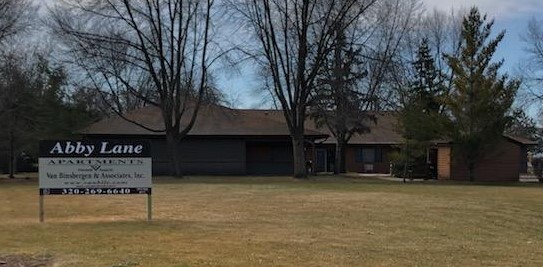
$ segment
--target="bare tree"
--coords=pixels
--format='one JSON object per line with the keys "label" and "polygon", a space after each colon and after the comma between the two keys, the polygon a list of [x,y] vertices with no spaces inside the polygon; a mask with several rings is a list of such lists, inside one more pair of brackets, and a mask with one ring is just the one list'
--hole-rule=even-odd
{"label": "bare tree", "polygon": [[369,0],[347,0],[343,1],[327,0],[295,0],[291,1],[275,0],[266,1],[254,0],[231,1],[234,8],[241,14],[253,33],[258,44],[258,49],[254,51],[248,51],[270,74],[272,82],[271,88],[283,111],[290,133],[293,146],[294,170],[294,177],[302,178],[307,176],[305,165],[304,144],[304,125],[311,96],[315,88],[317,77],[322,70],[322,63],[331,52],[334,38],[334,33],[338,26],[347,27],[358,21],[360,17],[375,1]]}
{"label": "bare tree", "polygon": [[22,58],[12,54],[1,57],[0,72],[0,118],[4,123],[3,129],[0,133],[1,143],[2,150],[7,152],[8,158],[8,170],[10,178],[14,178],[16,170],[16,158],[21,149],[28,140],[29,133],[33,131],[33,126],[35,123],[35,118],[31,115],[36,103],[34,100],[34,91],[32,85],[33,73],[25,65]]}
{"label": "bare tree", "polygon": [[367,32],[361,53],[363,59],[366,63],[368,74],[367,78],[360,86],[368,98],[363,109],[377,111],[389,109],[395,109],[397,104],[396,93],[397,88],[402,88],[406,82],[406,67],[410,64],[409,57],[405,57],[407,45],[410,44],[409,38],[417,28],[420,22],[421,10],[422,5],[420,0],[380,0],[372,9],[372,15],[368,17],[366,22]]}
{"label": "bare tree", "polygon": [[453,10],[446,12],[435,10],[424,12],[422,3],[418,0],[403,1],[395,0],[387,0],[379,9],[375,19],[375,32],[368,43],[366,55],[369,66],[369,77],[366,87],[371,91],[375,92],[373,109],[397,109],[402,107],[407,101],[409,93],[410,82],[415,75],[412,66],[420,44],[422,40],[426,39],[436,61],[436,67],[445,74],[446,84],[450,92],[452,84],[452,72],[443,58],[444,53],[457,55],[460,51],[461,29],[461,24],[465,10]]}
{"label": "bare tree", "polygon": [[[218,54],[218,49],[214,47],[212,41],[214,26],[212,22],[214,0],[149,0],[145,1],[111,0],[75,1],[70,0],[53,8],[51,23],[54,32],[62,41],[70,55],[72,60],[86,75],[86,79],[92,87],[97,88],[114,113],[131,122],[149,131],[165,134],[171,156],[173,175],[182,176],[179,147],[181,140],[193,127],[201,105],[211,87],[209,83],[210,67],[218,57],[211,57],[211,52]],[[152,105],[161,110],[164,128],[156,129],[125,117],[125,113],[131,104],[127,99],[139,101],[144,105]]]}
{"label": "bare tree", "polygon": [[528,24],[527,31],[523,36],[523,40],[526,45],[526,50],[530,56],[528,60],[526,60],[523,66],[524,80],[525,84],[524,88],[528,102],[537,103],[543,103],[543,91],[540,89],[543,82],[543,22],[532,17]]}
{"label": "bare tree", "polygon": [[1,47],[0,82],[0,116],[5,123],[6,127],[1,133],[3,141],[7,142],[7,147],[2,149],[9,152],[8,161],[9,177],[13,178],[16,171],[16,148],[18,148],[18,143],[24,143],[23,137],[26,132],[28,124],[28,112],[21,113],[31,107],[30,100],[28,98],[28,84],[26,74],[21,65],[21,61],[11,53],[12,47],[6,46],[7,40],[13,40],[15,36],[26,30],[30,25],[32,21],[29,15],[34,9],[28,0],[0,0],[0,43]]}
{"label": "bare tree", "polygon": [[14,35],[27,28],[29,24],[29,18],[30,2],[26,0],[0,0],[0,42],[9,37]]}
{"label": "bare tree", "polygon": [[463,9],[456,10],[452,8],[449,12],[434,10],[425,14],[422,18],[421,25],[421,29],[416,37],[415,43],[419,45],[422,39],[427,39],[430,49],[434,51],[433,56],[436,61],[436,67],[441,70],[446,70],[448,67],[443,55],[444,53],[458,55],[461,49],[462,38],[461,34],[463,17],[467,14],[469,10]]}
{"label": "bare tree", "polygon": [[[434,51],[433,56],[437,70],[443,74],[443,79],[442,84],[445,86],[444,95],[448,95],[453,89],[454,72],[448,65],[443,54],[457,56],[461,53],[462,39],[462,23],[464,16],[470,11],[466,9],[461,9],[457,10],[451,9],[448,13],[435,10],[425,15],[422,21],[422,31],[419,32],[418,40],[419,44],[424,39],[428,40],[429,48]],[[439,112],[443,112],[443,108],[441,108]]]}
{"label": "bare tree", "polygon": [[319,85],[312,100],[310,116],[314,119],[318,127],[324,126],[328,128],[332,136],[336,139],[335,166],[334,173],[338,174],[346,172],[346,153],[345,149],[347,144],[354,134],[360,134],[369,132],[368,125],[372,119],[375,123],[375,116],[367,112],[367,102],[371,101],[372,97],[367,95],[360,87],[361,81],[367,77],[367,71],[361,53],[361,46],[355,43],[358,28],[353,26],[353,29],[335,32],[333,48],[333,53],[322,63],[325,67],[319,79]]}

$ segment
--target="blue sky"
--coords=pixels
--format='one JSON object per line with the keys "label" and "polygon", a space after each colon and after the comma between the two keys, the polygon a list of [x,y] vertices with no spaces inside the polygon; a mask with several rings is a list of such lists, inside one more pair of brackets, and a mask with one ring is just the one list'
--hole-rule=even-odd
{"label": "blue sky", "polygon": [[543,0],[458,0],[454,1],[434,0],[424,0],[428,10],[435,8],[446,11],[452,8],[458,9],[461,8],[469,8],[476,5],[482,13],[486,13],[488,17],[495,19],[494,32],[496,33],[502,30],[506,30],[506,34],[495,55],[495,59],[505,59],[504,70],[511,74],[517,73],[517,67],[527,55],[524,51],[525,44],[522,41],[521,36],[525,33],[527,26],[529,20],[534,17],[538,19],[542,17],[543,13]]}
{"label": "blue sky", "polygon": [[[449,10],[452,8],[467,8],[476,5],[482,13],[486,13],[489,18],[494,18],[495,22],[493,32],[496,33],[502,30],[506,31],[505,37],[500,44],[494,57],[495,60],[504,59],[504,65],[501,70],[508,73],[511,76],[518,76],[522,75],[520,68],[529,57],[525,51],[526,45],[521,38],[526,32],[528,23],[530,19],[535,18],[539,20],[543,19],[543,0],[459,0],[453,1],[431,0],[424,0],[427,7],[431,9],[435,8],[443,10]],[[521,107],[532,117],[536,119],[540,124],[540,102],[527,102],[526,97],[531,98],[521,87],[517,96],[517,102],[514,106]]]}
{"label": "blue sky", "polygon": [[[489,18],[495,18],[495,24],[493,30],[496,33],[502,30],[506,30],[506,34],[495,56],[495,60],[504,59],[503,71],[513,75],[518,74],[518,67],[522,60],[528,56],[524,51],[525,44],[522,41],[521,35],[526,31],[528,21],[533,17],[538,18],[543,18],[543,0],[458,0],[454,1],[444,0],[423,0],[427,10],[437,9],[447,11],[453,9],[469,8],[476,5],[482,13],[486,13]],[[244,66],[240,73],[228,71],[219,70],[220,74],[217,78],[218,83],[225,92],[234,106],[242,108],[251,108],[266,107],[261,105],[261,98],[254,92],[260,85],[253,72],[253,66]]]}

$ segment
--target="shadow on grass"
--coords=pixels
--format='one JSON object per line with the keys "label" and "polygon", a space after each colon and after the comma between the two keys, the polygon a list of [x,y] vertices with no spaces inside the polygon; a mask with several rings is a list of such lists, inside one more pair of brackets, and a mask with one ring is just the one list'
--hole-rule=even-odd
{"label": "shadow on grass", "polygon": [[373,177],[371,176],[333,175],[327,175],[325,176],[313,176],[306,179],[296,179],[286,176],[186,176],[182,178],[177,178],[166,176],[153,177],[153,182],[157,184],[225,184],[230,185],[234,184],[245,185],[265,185],[267,184],[300,187],[306,186],[333,185],[343,186],[354,185],[361,186],[365,185],[392,186],[398,186],[403,185],[408,186],[412,185],[425,186],[471,186],[494,187],[532,187],[536,188],[543,187],[543,183],[531,182],[481,182],[477,181],[473,182],[465,181],[449,181],[427,180],[417,179],[412,181],[408,180],[404,183],[402,178],[389,177],[385,178],[377,176]]}
{"label": "shadow on grass", "polygon": [[[245,185],[276,185],[293,187],[316,186],[326,187],[327,185],[331,187],[343,187],[347,185],[366,185],[370,186],[374,185],[383,186],[413,185],[432,186],[472,186],[495,187],[529,187],[538,188],[543,187],[543,183],[535,182],[478,182],[442,180],[425,180],[421,179],[409,180],[408,178],[404,184],[403,178],[399,178],[387,176],[359,176],[355,174],[345,174],[343,175],[323,175],[311,176],[306,179],[298,179],[288,176],[185,176],[182,178],[177,178],[170,176],[159,176],[153,177],[153,184],[206,184]],[[38,184],[38,173],[24,173],[13,179],[7,178],[7,175],[0,176],[0,185],[5,184]]]}
{"label": "shadow on grass", "polygon": [[535,182],[523,182],[519,181],[513,182],[500,182],[480,181],[476,181],[472,182],[468,181],[440,180],[442,181],[434,180],[416,180],[412,181],[407,179],[405,183],[403,182],[403,178],[393,178],[398,180],[396,181],[389,181],[392,183],[398,184],[403,184],[410,185],[408,184],[419,185],[444,186],[473,186],[496,187],[532,187],[536,188],[539,187],[543,187],[543,183]]}
{"label": "shadow on grass", "polygon": [[154,177],[152,182],[159,184],[234,184],[247,185],[274,184],[297,185],[326,184],[396,184],[393,182],[371,177],[356,178],[349,176],[334,176],[328,175],[326,176],[313,176],[306,179],[298,179],[287,176],[186,176],[182,178],[178,178],[167,176]]}

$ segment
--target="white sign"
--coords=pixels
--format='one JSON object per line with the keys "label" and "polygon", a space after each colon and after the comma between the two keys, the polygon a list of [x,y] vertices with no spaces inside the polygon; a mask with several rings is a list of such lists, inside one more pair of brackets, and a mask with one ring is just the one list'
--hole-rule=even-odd
{"label": "white sign", "polygon": [[143,142],[127,141],[86,141],[60,140],[58,141],[43,141],[40,145],[39,172],[39,182],[40,194],[46,195],[53,194],[150,194],[152,185],[152,161],[150,155],[150,149],[147,143]]}
{"label": "white sign", "polygon": [[59,189],[68,188],[149,188],[152,186],[151,163],[151,158],[39,158],[39,164],[40,168],[39,173],[39,187],[43,189],[51,189],[55,188]]}

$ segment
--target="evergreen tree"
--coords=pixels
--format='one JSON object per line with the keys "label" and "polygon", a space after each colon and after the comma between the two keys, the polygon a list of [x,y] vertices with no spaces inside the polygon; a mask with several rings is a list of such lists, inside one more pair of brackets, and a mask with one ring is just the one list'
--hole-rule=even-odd
{"label": "evergreen tree", "polygon": [[0,168],[8,172],[12,179],[17,171],[17,159],[24,154],[28,158],[37,157],[39,141],[45,139],[60,139],[73,137],[77,132],[97,119],[99,114],[91,112],[82,103],[70,102],[66,92],[67,78],[62,67],[51,65],[42,55],[34,55],[28,58],[16,55],[6,55],[0,62],[0,120],[4,122],[4,126],[0,133]]}
{"label": "evergreen tree", "polygon": [[418,48],[416,60],[413,62],[414,76],[410,92],[409,99],[410,104],[414,102],[421,104],[424,108],[424,111],[433,112],[441,112],[441,104],[439,98],[444,93],[443,82],[443,75],[441,71],[437,69],[434,57],[432,56],[428,41],[425,37]]}
{"label": "evergreen tree", "polygon": [[86,103],[75,102],[67,91],[68,84],[68,78],[65,71],[62,66],[51,64],[47,59],[42,56],[38,55],[36,60],[35,75],[29,82],[34,82],[35,93],[38,97],[35,105],[38,111],[34,116],[37,120],[35,135],[42,139],[60,139],[73,137],[75,133],[99,118],[99,114],[88,109]]}
{"label": "evergreen tree", "polygon": [[403,128],[402,132],[407,139],[412,139],[422,141],[428,141],[436,138],[440,138],[442,134],[440,125],[443,121],[439,119],[443,110],[443,99],[446,89],[444,86],[444,76],[441,71],[436,67],[434,58],[431,54],[427,39],[423,39],[418,49],[416,59],[412,65],[414,75],[413,75],[410,88],[407,93],[401,114],[401,123]]}
{"label": "evergreen tree", "polygon": [[[407,92],[403,107],[400,111],[398,116],[400,132],[404,138],[404,143],[402,147],[400,155],[396,156],[396,166],[402,166],[404,178],[407,173],[408,165],[413,165],[417,160],[426,155],[426,153],[431,141],[441,138],[443,134],[444,118],[441,112],[443,110],[441,102],[446,88],[443,85],[443,76],[440,70],[436,68],[435,60],[431,54],[427,39],[423,39],[417,51],[416,59],[412,65],[414,75],[413,75],[410,88]],[[396,168],[396,172],[401,171]]]}
{"label": "evergreen tree", "polygon": [[446,97],[446,104],[451,120],[450,136],[452,140],[455,160],[461,160],[468,168],[470,182],[475,180],[475,171],[477,164],[502,136],[507,125],[511,119],[508,114],[520,84],[519,80],[511,80],[505,75],[500,75],[498,72],[504,61],[491,62],[493,56],[499,43],[503,39],[505,32],[500,32],[494,39],[490,39],[493,20],[486,23],[486,15],[481,16],[477,8],[473,7],[463,21],[461,34],[462,38],[461,52],[458,56],[446,55],[446,59],[454,75],[453,84],[453,91]]}

